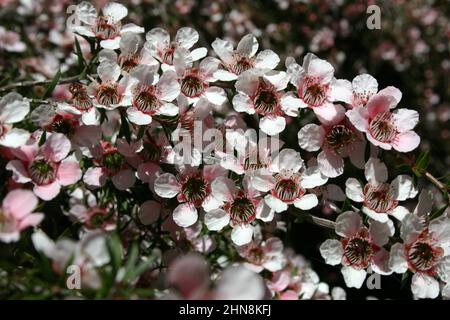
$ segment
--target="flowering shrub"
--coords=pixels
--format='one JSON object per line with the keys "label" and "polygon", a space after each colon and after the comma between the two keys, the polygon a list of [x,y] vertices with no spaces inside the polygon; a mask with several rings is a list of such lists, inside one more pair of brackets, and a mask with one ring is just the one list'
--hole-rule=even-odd
{"label": "flowering shrub", "polygon": [[[147,30],[130,21],[127,6],[109,1],[98,9],[87,1],[72,7],[73,16],[65,31],[52,36],[67,42],[66,62],[53,72],[40,65],[41,73],[51,79],[19,80],[5,78],[0,89],[0,155],[3,162],[0,219],[0,284],[2,297],[48,297],[190,299],[346,299],[346,288],[363,288],[367,276],[401,277],[401,285],[409,284],[413,298],[450,298],[450,239],[449,184],[427,172],[429,154],[415,152],[422,139],[415,130],[420,114],[413,107],[403,108],[401,89],[390,85],[380,90],[377,79],[366,73],[356,74],[351,80],[336,78],[339,69],[313,53],[307,53],[299,64],[293,56],[282,58],[275,51],[261,49],[257,38],[249,32],[235,42],[218,38],[204,46],[196,29],[181,26],[174,35],[160,27]],[[315,265],[290,247],[298,244],[294,225],[309,224],[323,236],[321,244],[303,240],[299,246],[310,246],[325,262],[334,267],[342,281],[332,281],[315,270]],[[14,31],[0,30],[0,36],[10,39],[0,49],[9,52],[23,52],[28,47]],[[433,206],[432,186],[441,193],[437,208]],[[326,46],[318,36],[313,37],[311,47]],[[189,9],[189,3],[176,2],[180,12]],[[21,79],[27,71],[23,67],[16,77]],[[290,1],[278,1],[281,7]]]}

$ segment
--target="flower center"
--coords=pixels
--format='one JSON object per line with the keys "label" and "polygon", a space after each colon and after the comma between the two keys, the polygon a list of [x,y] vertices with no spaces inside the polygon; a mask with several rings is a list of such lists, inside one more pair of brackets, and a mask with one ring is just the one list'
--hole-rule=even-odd
{"label": "flower center", "polygon": [[96,96],[96,98],[99,104],[106,106],[114,105],[119,103],[120,102],[122,98],[118,91],[118,85],[116,84],[106,83],[102,83],[98,88]]}
{"label": "flower center", "polygon": [[187,201],[195,205],[196,206],[200,206],[207,195],[207,186],[205,181],[200,177],[190,177],[185,182],[182,187],[182,192]]}
{"label": "flower center", "polygon": [[157,89],[153,86],[141,86],[134,95],[133,100],[133,104],[136,108],[142,112],[152,115],[157,111],[161,104],[157,96]]}
{"label": "flower center", "polygon": [[107,153],[103,156],[102,163],[104,167],[115,172],[121,170],[125,162],[125,157],[117,151],[114,151]]}
{"label": "flower center", "polygon": [[108,219],[108,213],[105,209],[99,208],[94,208],[90,210],[89,214],[90,218],[86,222],[86,224],[87,228],[92,229],[96,229],[104,225],[104,224]]}
{"label": "flower center", "polygon": [[385,213],[390,210],[394,209],[398,203],[395,199],[391,188],[388,183],[381,183],[375,186],[370,184],[366,184],[364,188],[364,194],[365,196],[364,205],[368,208],[378,213]]}
{"label": "flower center", "polygon": [[261,247],[259,247],[255,246],[250,249],[247,254],[247,260],[253,264],[257,265],[261,265],[264,261],[264,252]]}
{"label": "flower center", "polygon": [[325,102],[327,95],[328,87],[322,85],[313,79],[309,78],[304,80],[299,90],[299,95],[303,100],[307,104],[312,107],[316,107],[320,106]]}
{"label": "flower center", "polygon": [[252,201],[243,195],[234,199],[227,207],[231,219],[234,223],[239,224],[246,224],[252,221],[256,218],[256,209]]}
{"label": "flower center", "polygon": [[93,30],[97,38],[104,40],[107,39],[112,39],[119,35],[120,34],[121,24],[119,23],[114,23],[110,18],[102,16],[98,16],[95,26]]}
{"label": "flower center", "polygon": [[174,43],[172,43],[169,47],[165,48],[160,54],[161,58],[163,63],[170,65],[174,64],[173,63],[173,61],[174,53],[176,48],[176,44]]}
{"label": "flower center", "polygon": [[49,129],[53,132],[62,133],[70,137],[75,133],[75,129],[78,125],[78,121],[74,119],[66,117],[60,115],[56,115],[53,120],[51,124]]}
{"label": "flower center", "polygon": [[71,92],[72,96],[72,105],[76,108],[81,111],[85,111],[91,109],[93,105],[91,98],[88,95],[85,88],[79,83],[74,83],[70,85],[69,90]]}
{"label": "flower center", "polygon": [[245,71],[249,70],[253,67],[253,63],[252,59],[250,59],[237,53],[236,52],[233,56],[233,61],[228,67],[231,72],[237,75],[239,75]]}
{"label": "flower center", "polygon": [[29,168],[29,174],[32,181],[39,185],[46,185],[51,183],[55,180],[56,176],[56,165],[44,159],[39,159],[32,162]]}
{"label": "flower center", "polygon": [[272,189],[272,194],[279,199],[285,202],[291,202],[298,198],[306,192],[300,187],[299,178],[295,175],[290,178],[283,177],[282,175],[278,175],[275,177],[277,181],[273,190]]}
{"label": "flower center", "polygon": [[204,91],[206,89],[206,85],[201,79],[199,75],[195,73],[188,73],[188,74],[184,76],[181,80],[181,92],[186,96],[192,98],[200,96]]}
{"label": "flower center", "polygon": [[140,55],[138,54],[131,54],[125,55],[121,54],[118,59],[119,64],[122,70],[128,72],[135,68],[139,63],[140,61]]}
{"label": "flower center", "polygon": [[328,146],[332,149],[336,151],[340,150],[349,144],[354,140],[354,133],[351,129],[344,125],[334,125],[328,132],[326,136],[326,142]]}
{"label": "flower center", "polygon": [[371,134],[373,138],[381,142],[388,143],[392,141],[395,137],[397,135],[397,131],[393,125],[392,118],[392,114],[388,111],[377,115],[370,123],[369,129]]}
{"label": "flower center", "polygon": [[254,98],[254,107],[256,112],[261,115],[272,114],[278,111],[279,105],[279,101],[277,93],[275,88],[261,84]]}
{"label": "flower center", "polygon": [[442,248],[438,247],[434,247],[428,242],[424,239],[419,238],[416,242],[412,244],[408,252],[408,258],[410,266],[415,270],[424,272],[432,270],[437,264],[439,260],[443,253]]}
{"label": "flower center", "polygon": [[371,245],[369,241],[365,238],[360,236],[361,235],[356,235],[356,236],[348,240],[344,247],[344,256],[347,263],[353,267],[360,269],[366,268],[368,266],[373,255],[373,250]]}

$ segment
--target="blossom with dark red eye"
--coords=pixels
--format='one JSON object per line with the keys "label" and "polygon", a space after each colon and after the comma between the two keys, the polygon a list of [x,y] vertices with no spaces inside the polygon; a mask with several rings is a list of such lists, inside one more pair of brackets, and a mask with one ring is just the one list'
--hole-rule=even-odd
{"label": "blossom with dark red eye", "polygon": [[121,21],[128,15],[128,9],[123,5],[119,3],[113,2],[106,3],[102,10],[102,14],[99,15],[93,4],[86,2],[81,2],[76,8],[75,14],[81,23],[82,24],[71,27],[73,31],[83,36],[92,37],[99,39],[101,48],[114,50],[119,49],[121,37],[126,33],[144,33],[144,28],[143,28],[131,23],[122,25]]}
{"label": "blossom with dark red eye", "polygon": [[401,221],[409,212],[406,208],[398,204],[399,201],[403,201],[409,198],[413,198],[417,195],[417,191],[413,184],[412,178],[406,175],[398,175],[391,183],[387,183],[388,177],[387,167],[377,158],[370,158],[365,167],[365,174],[367,181],[363,188],[357,179],[353,178],[346,179],[346,194],[348,198],[354,201],[363,203],[362,211],[373,219],[382,222],[387,222],[390,214]]}
{"label": "blossom with dark red eye", "polygon": [[221,60],[224,67],[224,69],[220,69],[215,72],[217,79],[224,81],[230,81],[235,80],[243,73],[248,70],[256,68],[257,69],[273,70],[278,64],[280,60],[277,54],[270,50],[264,50],[256,54],[259,46],[257,39],[253,35],[249,34],[240,39],[236,49],[233,49],[233,45],[228,41],[220,39],[216,39],[212,44],[212,48]]}
{"label": "blossom with dark red eye", "polygon": [[363,135],[345,118],[345,109],[341,109],[338,113],[334,120],[322,125],[310,124],[305,125],[298,133],[298,141],[301,148],[311,152],[321,150],[317,157],[318,167],[323,174],[330,178],[340,176],[344,171],[344,158],[349,157],[351,161],[357,168],[364,168],[364,154],[366,142]]}
{"label": "blossom with dark red eye", "polygon": [[38,146],[38,141],[35,141],[32,146],[27,145],[20,147],[14,152],[19,159],[11,160],[5,167],[13,172],[13,179],[19,183],[26,183],[31,182],[34,186],[33,190],[36,195],[44,200],[50,200],[56,197],[59,193],[62,186],[66,186],[74,184],[81,178],[82,174],[79,164],[72,156],[68,156],[71,150],[71,143],[69,139],[61,133],[52,133],[41,147]]}
{"label": "blossom with dark red eye", "polygon": [[394,149],[400,152],[409,152],[417,148],[420,142],[420,137],[412,130],[417,124],[419,119],[419,115],[417,111],[408,109],[398,109],[392,112],[391,109],[395,108],[400,101],[401,97],[401,93],[397,88],[389,87],[372,96],[365,107],[355,108],[346,112],[347,116],[354,126],[360,131],[366,134],[367,139],[374,145],[386,150]]}
{"label": "blossom with dark red eye", "polygon": [[235,85],[238,94],[234,96],[232,101],[234,109],[238,112],[245,112],[249,114],[258,114],[261,118],[259,124],[262,131],[269,135],[275,135],[285,130],[286,122],[285,116],[297,116],[299,106],[301,106],[299,99],[295,98],[291,92],[286,93],[284,92],[289,81],[289,77],[287,73],[280,71],[268,71],[259,69],[255,69],[244,72],[240,75]]}
{"label": "blossom with dark red eye", "polygon": [[[394,272],[403,274],[409,270],[413,275],[411,282],[411,290],[415,298],[423,299],[428,298],[435,299],[441,291],[444,296],[449,289],[448,282],[450,275],[450,258],[448,248],[450,241],[450,219],[447,212],[435,219],[429,221],[429,215],[433,200],[430,194],[422,193],[417,206],[415,212],[406,216],[402,222],[400,233],[403,243],[395,243],[391,249],[389,265]],[[445,285],[440,285],[441,281]]]}
{"label": "blossom with dark red eye", "polygon": [[341,272],[348,287],[360,288],[365,280],[367,273],[366,269],[370,267],[377,273],[383,275],[388,275],[392,273],[388,265],[389,259],[389,252],[382,247],[389,242],[389,237],[393,235],[393,225],[376,221],[371,222],[368,228],[364,225],[360,215],[352,211],[348,211],[340,214],[336,220],[336,225],[335,232],[343,238],[339,240],[333,239],[327,239],[320,247],[320,252],[326,263],[332,265],[337,265],[342,264]]}
{"label": "blossom with dark red eye", "polygon": [[340,102],[351,103],[353,96],[351,89],[351,83],[346,80],[334,78],[334,69],[332,65],[326,61],[319,58],[311,53],[309,53],[304,57],[302,66],[296,63],[294,59],[290,57],[286,59],[287,72],[290,76],[290,81],[297,89],[297,94],[301,102],[299,108],[311,108],[322,123],[327,124],[334,121],[339,115],[342,110],[345,110],[343,106],[338,104],[334,104],[334,102]]}

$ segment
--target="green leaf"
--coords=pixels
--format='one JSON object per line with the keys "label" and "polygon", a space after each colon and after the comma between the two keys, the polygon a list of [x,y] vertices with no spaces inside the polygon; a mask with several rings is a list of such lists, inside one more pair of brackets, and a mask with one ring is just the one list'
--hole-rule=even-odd
{"label": "green leaf", "polygon": [[412,166],[412,170],[416,176],[421,176],[426,169],[428,165],[429,159],[429,153],[427,152],[421,152],[417,158],[415,164],[413,168]]}
{"label": "green leaf", "polygon": [[59,81],[61,76],[61,70],[59,69],[52,81],[48,86],[45,91],[42,97],[42,99],[46,99],[51,95]]}
{"label": "green leaf", "polygon": [[119,131],[119,136],[121,137],[125,137],[126,140],[129,144],[131,141],[131,132],[129,126],[128,121],[126,117],[124,112],[122,112],[120,113],[121,119],[121,125]]}
{"label": "green leaf", "polygon": [[75,47],[76,51],[75,52],[77,56],[78,60],[78,65],[80,69],[80,70],[84,70],[83,69],[86,64],[85,60],[84,59],[80,45],[77,37],[75,35]]}
{"label": "green leaf", "polygon": [[129,275],[132,273],[137,261],[138,257],[139,251],[138,247],[136,243],[133,243],[131,247],[130,253],[127,261],[125,267],[125,273],[124,280],[128,279]]}
{"label": "green leaf", "polygon": [[116,274],[120,267],[121,263],[121,247],[120,240],[117,234],[113,234],[111,237],[111,241],[108,242],[108,249],[111,259],[113,270]]}
{"label": "green leaf", "polygon": [[444,213],[448,206],[448,204],[445,205],[435,211],[431,214],[430,219],[431,220],[435,219],[439,217]]}
{"label": "green leaf", "polygon": [[405,287],[408,282],[410,278],[411,274],[408,269],[408,271],[405,272],[402,276],[401,282],[401,286],[400,286],[402,290]]}
{"label": "green leaf", "polygon": [[45,143],[46,139],[46,131],[42,131],[44,132],[42,133],[40,138],[39,141],[38,145],[41,146]]}
{"label": "green leaf", "polygon": [[349,198],[346,197],[343,203],[341,210],[343,212],[347,211],[351,209],[351,204]]}

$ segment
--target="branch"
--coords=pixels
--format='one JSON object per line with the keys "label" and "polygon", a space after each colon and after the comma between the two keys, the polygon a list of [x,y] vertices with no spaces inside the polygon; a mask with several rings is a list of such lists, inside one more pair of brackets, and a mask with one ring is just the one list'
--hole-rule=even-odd
{"label": "branch", "polygon": [[335,230],[336,224],[335,222],[327,219],[318,217],[311,214],[306,214],[304,217],[305,221],[318,226],[330,229]]}
{"label": "branch", "polygon": [[302,212],[300,212],[294,209],[295,210],[287,210],[297,218],[300,218],[302,223],[303,221],[325,228],[335,230],[336,223],[334,221],[316,216],[308,213]]}
{"label": "branch", "polygon": [[448,192],[448,187],[441,182],[429,172],[425,170],[422,174],[432,183],[444,193]]}
{"label": "branch", "polygon": [[[50,84],[53,80],[51,79],[49,80],[37,80],[25,81],[14,83],[1,87],[0,88],[0,92],[4,92],[13,89],[17,88],[30,87]],[[81,75],[77,75],[71,77],[63,78],[58,81],[58,84],[64,84],[74,82],[79,80],[80,76]]]}

